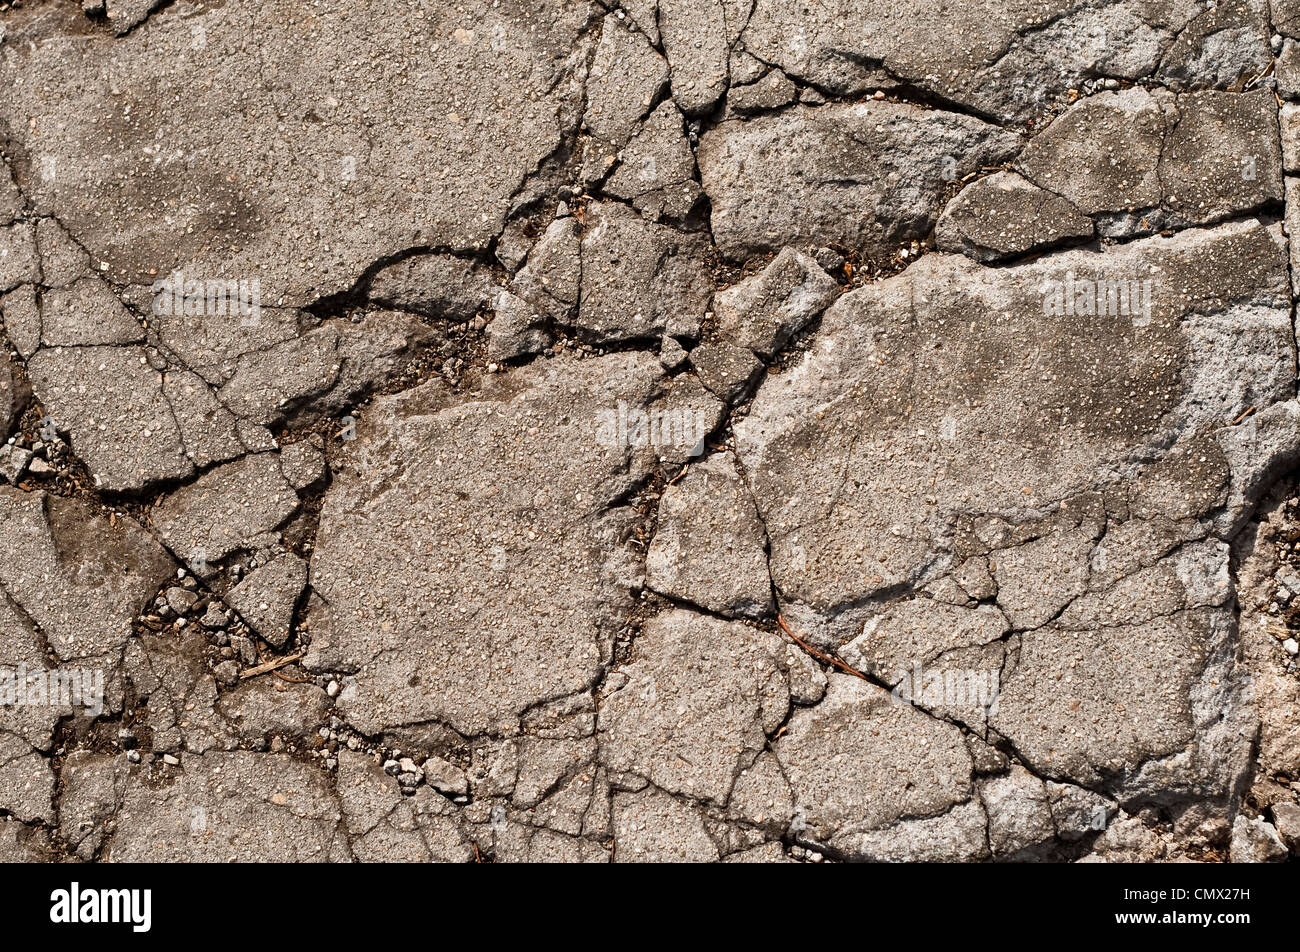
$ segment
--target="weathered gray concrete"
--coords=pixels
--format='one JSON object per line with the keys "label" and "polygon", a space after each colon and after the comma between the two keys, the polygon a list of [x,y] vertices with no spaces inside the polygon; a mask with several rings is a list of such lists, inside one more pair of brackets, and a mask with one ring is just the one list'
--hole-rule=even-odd
{"label": "weathered gray concrete", "polygon": [[1300,430],[1294,313],[1300,266],[1300,5],[989,0],[969,4],[673,0],[301,5],[111,0],[7,5],[0,13],[0,735],[0,861],[393,862],[1282,861],[1300,851]]}

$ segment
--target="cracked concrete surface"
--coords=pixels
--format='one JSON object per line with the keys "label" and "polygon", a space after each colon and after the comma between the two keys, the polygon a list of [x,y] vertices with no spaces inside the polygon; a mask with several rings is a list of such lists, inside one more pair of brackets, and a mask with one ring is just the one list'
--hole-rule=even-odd
{"label": "cracked concrete surface", "polygon": [[771,862],[1282,861],[1300,852],[1300,431],[1295,310],[1300,269],[1300,5],[988,0],[959,6],[867,0],[537,0],[302,8],[293,3],[19,0],[0,4],[0,860],[11,861]]}

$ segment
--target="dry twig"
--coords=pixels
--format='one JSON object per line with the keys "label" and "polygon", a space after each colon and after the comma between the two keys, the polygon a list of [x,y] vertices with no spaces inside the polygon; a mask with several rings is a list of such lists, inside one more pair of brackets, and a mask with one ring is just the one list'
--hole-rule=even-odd
{"label": "dry twig", "polygon": [[794,633],[784,620],[782,616],[778,613],[777,620],[782,630],[807,652],[817,658],[863,680],[868,680],[865,675],[837,658],[823,653],[814,648]]}
{"label": "dry twig", "polygon": [[261,664],[240,673],[241,680],[245,680],[271,672],[300,660],[307,652],[299,652],[295,654]]}

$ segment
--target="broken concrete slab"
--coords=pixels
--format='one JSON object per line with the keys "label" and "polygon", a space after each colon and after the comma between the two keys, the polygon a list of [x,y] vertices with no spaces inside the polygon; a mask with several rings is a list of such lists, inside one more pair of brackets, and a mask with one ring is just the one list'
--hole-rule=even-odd
{"label": "broken concrete slab", "polygon": [[734,404],[749,393],[755,383],[763,377],[764,364],[749,348],[731,343],[724,340],[697,345],[689,353],[690,364],[697,374],[701,384],[725,403]]}
{"label": "broken concrete slab", "polygon": [[638,133],[618,155],[618,165],[603,187],[604,193],[631,202],[634,208],[651,219],[683,220],[691,211],[702,193],[697,181],[694,155],[684,134],[682,115],[672,102],[663,102],[647,119]]}
{"label": "broken concrete slab", "polygon": [[12,819],[0,820],[0,863],[31,863],[51,861],[56,855],[49,840],[48,834],[41,828],[27,826],[20,821]]}
{"label": "broken concrete slab", "polygon": [[[1287,400],[1291,382],[1278,372],[1290,350],[1284,268],[1275,232],[1252,221],[1135,243],[1108,252],[1070,251],[1012,268],[984,269],[962,257],[927,256],[901,276],[842,296],[822,317],[821,345],[760,390],[748,417],[736,427],[737,447],[771,540],[773,578],[782,597],[812,612],[803,621],[816,629],[862,598],[921,580],[948,546],[948,512],[1040,512],[1074,493],[1146,446],[1161,447],[1230,421],[1247,409]],[[1255,342],[1239,360],[1216,352],[1218,336],[1196,331],[1219,321],[1236,325]],[[1138,289],[1124,314],[1096,291],[1121,280]],[[854,608],[832,627],[851,638],[865,617]],[[823,513],[855,512],[842,536]],[[1204,282],[1206,261],[1238,261]],[[1117,351],[1135,355],[1119,377],[1111,370]],[[1003,336],[1013,353],[995,357],[989,340]],[[1017,449],[989,454],[992,433]],[[1218,484],[1212,460],[1198,464],[1204,478]],[[1242,459],[1242,479],[1267,464]],[[1109,334],[1104,353],[1083,354]],[[966,405],[979,379],[978,407]],[[1015,471],[998,473],[999,458]],[[1150,288],[1149,306],[1138,299]]]}
{"label": "broken concrete slab", "polygon": [[175,569],[175,564],[139,524],[122,514],[104,515],[82,500],[0,487],[0,508],[4,510],[5,545],[0,546],[0,587],[42,633],[51,650],[64,662],[99,660],[107,663],[116,657],[132,632],[132,622]]}
{"label": "broken concrete slab", "polygon": [[90,258],[68,233],[61,223],[52,218],[40,218],[36,224],[36,240],[41,262],[41,282],[44,287],[52,289],[64,289],[91,271]]}
{"label": "broken concrete slab", "polygon": [[598,343],[614,343],[649,338],[658,339],[663,333],[690,338],[698,336],[713,285],[704,261],[709,247],[701,237],[649,222],[622,204],[609,202],[588,206],[582,244],[582,293],[574,329]]}
{"label": "broken concrete slab", "polygon": [[173,296],[187,285],[182,277],[173,277],[159,282],[156,296],[150,305],[149,343],[167,358],[169,364],[197,373],[210,384],[218,387],[235,374],[240,357],[266,352],[293,339],[312,326],[307,316],[295,310],[263,307],[247,314],[230,313],[228,306],[208,308],[206,299],[184,298],[197,304],[193,308],[178,307]]}
{"label": "broken concrete slab", "polygon": [[308,578],[308,567],[306,561],[291,553],[285,553],[247,576],[225,596],[225,600],[272,648],[283,649],[288,641],[295,612],[301,600]]}
{"label": "broken concrete slab", "polygon": [[[993,1],[940,11],[842,0],[801,7],[770,0],[640,0],[386,9],[370,3],[306,16],[282,0],[198,8],[141,0],[7,5],[0,17],[3,153],[0,178],[0,535],[0,859],[103,860],[1134,862],[1277,859],[1296,847],[1300,630],[1300,417],[1295,371],[1297,121],[1300,18],[1293,0],[1207,5]],[[49,703],[5,703],[16,666]]]}
{"label": "broken concrete slab", "polygon": [[100,9],[106,8],[106,16],[115,34],[124,35],[145,21],[155,9],[162,5],[163,0],[104,0]]}
{"label": "broken concrete slab", "polygon": [[1016,169],[1031,182],[1064,198],[1084,214],[1093,217],[1102,235],[1120,237],[1172,227],[1213,223],[1224,218],[1259,210],[1282,199],[1281,158],[1276,104],[1270,91],[1235,93],[1206,90],[1176,96],[1160,89],[1153,93],[1138,87],[1117,92],[1104,92],[1081,101],[1030,142],[1017,160]]}
{"label": "broken concrete slab", "polygon": [[358,861],[467,862],[475,858],[474,848],[462,829],[453,806],[424,787],[412,797],[403,796],[396,781],[387,775],[373,759],[345,749],[339,752],[338,790],[352,852]]}
{"label": "broken concrete slab", "polygon": [[33,458],[31,451],[13,444],[6,444],[0,448],[0,480],[16,486],[26,473]]}
{"label": "broken concrete slab", "polygon": [[987,832],[989,822],[980,803],[973,800],[959,804],[943,814],[931,818],[902,820],[889,827],[862,833],[854,839],[852,848],[855,857],[867,862],[972,862],[985,861],[990,857]]}
{"label": "broken concrete slab", "polygon": [[833,244],[872,255],[892,254],[900,244],[925,236],[933,227],[946,183],[1009,158],[1019,145],[1016,136],[971,117],[889,102],[872,101],[812,108],[800,105],[774,115],[724,121],[703,136],[697,155],[704,189],[712,204],[711,227],[720,252],[736,261],[791,245],[797,248]]}
{"label": "broken concrete slab", "polygon": [[[640,584],[641,559],[623,542],[637,518],[621,501],[647,474],[666,431],[645,416],[662,390],[658,360],[638,352],[588,360],[560,359],[487,377],[466,397],[453,396],[438,380],[374,403],[335,465],[335,479],[327,495],[311,566],[312,584],[324,602],[310,619],[313,639],[307,663],[315,670],[355,672],[355,684],[338,701],[352,722],[369,733],[406,723],[439,720],[472,735],[517,721],[525,710],[543,700],[577,692],[592,684],[631,608],[630,589]],[[485,651],[498,659],[490,666],[493,691],[463,694],[454,686],[479,675]],[[400,522],[377,523],[368,516],[377,508],[404,513]],[[428,599],[436,593],[453,600],[446,611],[430,612]],[[539,469],[536,454],[554,451],[551,464]],[[408,638],[410,631],[427,631],[429,637]],[[466,565],[480,566],[471,577],[462,572]]]}
{"label": "broken concrete slab", "polygon": [[728,92],[727,103],[729,108],[740,114],[750,114],[774,110],[791,103],[797,98],[798,90],[792,81],[779,69],[772,69],[755,82],[743,85],[733,85]]}
{"label": "broken concrete slab", "polygon": [[1066,243],[1083,241],[1094,237],[1095,224],[1067,199],[1035,185],[1014,172],[999,172],[968,185],[944,208],[935,228],[935,246],[943,251],[964,253],[982,262],[991,262]]}
{"label": "broken concrete slab", "polygon": [[471,320],[493,297],[495,289],[490,271],[473,259],[450,255],[424,254],[406,258],[379,271],[371,280],[366,294],[369,300],[382,306],[455,321]]}
{"label": "broken concrete slab", "polygon": [[232,690],[222,693],[217,703],[219,712],[242,739],[258,742],[275,737],[305,740],[315,733],[328,718],[329,701],[325,691],[317,685],[309,683],[288,683],[267,678],[244,680]]}
{"label": "broken concrete slab", "polygon": [[667,488],[660,504],[658,529],[646,557],[646,584],[652,590],[701,607],[715,614],[761,618],[771,614],[774,608],[764,549],[764,530],[744,482],[729,454],[717,454],[690,468],[683,480]]}
{"label": "broken concrete slab", "polygon": [[832,673],[825,701],[815,707],[795,711],[785,732],[772,746],[794,793],[795,809],[791,830],[797,836],[853,854],[856,836],[892,825],[901,819],[933,817],[971,799],[971,758],[957,728],[929,716],[907,704],[894,701],[889,693],[856,677]]}
{"label": "broken concrete slab", "polygon": [[747,347],[762,359],[770,359],[785,343],[818,316],[840,294],[839,286],[813,259],[791,248],[784,248],[760,273],[718,293],[713,304],[719,332],[727,341]]}
{"label": "broken concrete slab", "polygon": [[[969,608],[948,604],[929,598],[916,598],[890,602],[880,613],[871,617],[864,625],[862,634],[842,648],[840,654],[848,663],[893,688],[950,652],[966,648],[977,648],[996,642],[1011,629],[1007,619],[997,607],[986,605]],[[910,691],[915,691],[919,699],[924,699],[924,684],[909,684]],[[997,692],[995,678],[990,696],[983,703],[991,703]]]}
{"label": "broken concrete slab", "polygon": [[1259,818],[1251,818],[1241,815],[1236,818],[1233,827],[1231,849],[1231,862],[1239,863],[1282,862],[1287,858],[1289,851],[1271,824]]}
{"label": "broken concrete slab", "polygon": [[501,291],[494,302],[494,316],[487,328],[488,345],[486,355],[489,361],[497,364],[525,356],[540,353],[550,345],[552,336],[547,327],[549,320],[526,301],[508,291]]}
{"label": "broken concrete slab", "polygon": [[139,723],[147,731],[151,747],[156,751],[173,755],[185,752],[199,753],[235,746],[231,731],[217,709],[218,692],[213,670],[206,655],[207,641],[196,625],[187,625],[174,633],[146,632],[128,644],[123,659],[123,677],[130,689],[130,695],[143,701]]}
{"label": "broken concrete slab", "polygon": [[7,353],[0,352],[0,441],[7,440],[25,408],[31,392],[24,379],[17,374],[15,364]]}
{"label": "broken concrete slab", "polygon": [[[582,288],[582,228],[576,217],[565,215],[556,218],[546,229],[529,252],[525,266],[516,274],[510,285],[510,296],[519,298],[542,314],[561,324],[568,323],[579,301]],[[502,299],[497,297],[497,310],[502,310]]]}
{"label": "broken concrete slab", "polygon": [[296,489],[300,491],[317,484],[327,475],[328,467],[323,451],[323,439],[308,437],[283,447],[280,454],[280,467],[287,481]]}
{"label": "broken concrete slab", "polygon": [[227,407],[223,406],[209,384],[198,375],[189,371],[167,371],[162,376],[162,393],[172,411],[187,458],[198,468],[207,468],[215,464],[229,461],[243,455],[249,449],[241,437],[239,422]]}
{"label": "broken concrete slab", "polygon": [[[515,191],[576,123],[582,88],[576,66],[587,58],[586,29],[595,11],[586,3],[559,5],[537,17],[483,3],[472,9],[430,9],[422,22],[376,9],[377,27],[359,33],[350,16],[337,12],[303,24],[290,5],[260,4],[254,18],[243,7],[207,9],[193,17],[157,16],[121,37],[85,30],[80,10],[70,7],[49,22],[24,16],[8,26],[15,56],[3,64],[7,125],[22,130],[16,143],[27,160],[16,169],[19,186],[42,212],[57,217],[117,284],[146,284],[178,268],[200,279],[259,279],[264,303],[299,305],[348,289],[372,261],[414,247],[483,248],[501,229]],[[89,59],[109,59],[155,93],[135,106],[129,124],[116,122],[122,108],[107,74],[86,83],[79,65]],[[156,136],[174,141],[187,155],[203,156],[197,167],[144,152]],[[154,213],[156,195],[180,198],[165,218]],[[281,111],[288,101],[307,104],[290,118]],[[256,58],[240,55],[248,42],[264,52]],[[195,118],[216,115],[230,120],[216,124]],[[390,82],[396,72],[406,72],[408,83]],[[353,62],[345,71],[320,65]],[[54,42],[25,42],[52,33]],[[420,185],[433,169],[433,185]],[[511,36],[503,48],[494,37]]]}
{"label": "broken concrete slab", "polygon": [[149,365],[144,348],[113,346],[43,348],[28,361],[28,370],[34,393],[60,432],[66,432],[76,453],[85,461],[98,485],[107,491],[134,491],[159,482],[177,481],[195,472],[171,406],[163,391],[161,374]]}
{"label": "broken concrete slab", "polygon": [[[1002,0],[951,10],[875,5],[856,0],[841,0],[828,7],[792,8],[775,0],[757,0],[744,32],[745,46],[760,59],[835,96],[854,96],[877,88],[918,87],[934,97],[1004,121],[1034,119],[1096,76],[1133,81],[1149,77],[1166,84],[1223,88],[1264,71],[1270,58],[1268,8],[1258,1],[1204,12],[1201,7],[1159,8],[1129,0],[1097,7],[1074,7],[1062,2],[1031,8]],[[856,24],[846,37],[843,22]]]}
{"label": "broken concrete slab", "polygon": [[4,329],[9,341],[20,356],[26,359],[31,357],[40,346],[41,328],[39,306],[36,290],[33,285],[23,285],[0,297],[0,314],[4,320]]}
{"label": "broken concrete slab", "polygon": [[[686,114],[699,115],[709,112],[726,91],[730,47],[743,23],[741,11],[723,0],[658,0],[657,26],[670,68],[672,97]],[[729,23],[729,13],[735,18]]]}
{"label": "broken concrete slab", "polygon": [[619,669],[625,683],[605,698],[600,719],[602,761],[612,772],[638,776],[669,793],[726,806],[741,769],[751,767],[765,746],[767,737],[784,722],[791,702],[785,669],[791,664],[786,643],[774,635],[678,609],[653,619],[638,638],[637,660]]}
{"label": "broken concrete slab", "polygon": [[710,862],[719,859],[719,852],[700,815],[676,799],[651,788],[640,792],[615,794],[613,804],[614,861],[619,862]]}
{"label": "broken concrete slab", "polygon": [[35,227],[32,223],[20,221],[0,228],[0,292],[6,292],[25,284],[39,283],[41,276],[39,254],[36,246]]}
{"label": "broken concrete slab", "polygon": [[298,507],[298,495],[282,476],[275,454],[260,453],[220,466],[173,493],[153,510],[152,523],[164,544],[187,563],[216,564],[231,553],[250,544],[255,537],[279,528]]}
{"label": "broken concrete slab", "polygon": [[667,63],[651,44],[658,43],[657,30],[648,43],[645,34],[630,29],[617,14],[610,14],[604,19],[586,85],[586,106],[583,118],[583,127],[590,137],[584,140],[582,175],[586,182],[600,181],[608,172],[618,153],[632,138],[644,117],[650,113],[668,82],[669,72]]}
{"label": "broken concrete slab", "polygon": [[278,423],[296,407],[329,390],[338,378],[341,368],[338,333],[334,327],[326,326],[302,336],[288,340],[267,350],[242,355],[236,364],[234,372],[217,393],[221,403],[242,419],[261,425]]}
{"label": "broken concrete slab", "polygon": [[[83,759],[71,773],[67,798],[74,810],[89,816],[102,815],[106,807],[116,822],[94,852],[107,861],[134,862],[328,861],[349,858],[346,840],[338,831],[342,810],[324,773],[283,755],[242,751],[215,752],[184,758],[183,770],[158,764],[128,769],[124,759],[99,754]],[[101,792],[114,791],[118,802],[105,804]],[[65,829],[63,835],[70,838],[75,829]],[[171,783],[159,783],[165,776]]]}
{"label": "broken concrete slab", "polygon": [[1023,768],[1013,767],[1008,773],[984,782],[980,787],[980,799],[988,816],[988,843],[995,857],[1004,859],[1012,857],[1052,840],[1057,833],[1050,807],[1048,792],[1043,782]]}

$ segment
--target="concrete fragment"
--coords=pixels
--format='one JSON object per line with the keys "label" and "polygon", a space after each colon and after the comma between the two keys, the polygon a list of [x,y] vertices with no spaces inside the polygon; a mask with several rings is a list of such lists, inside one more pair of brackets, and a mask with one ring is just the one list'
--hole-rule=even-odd
{"label": "concrete fragment", "polygon": [[165,544],[189,562],[200,556],[207,562],[218,562],[232,552],[246,545],[259,534],[272,531],[284,522],[298,506],[298,497],[281,473],[274,454],[256,454],[213,470],[167,497],[153,512],[153,523]]}
{"label": "concrete fragment", "polygon": [[292,553],[286,553],[250,574],[227,594],[225,600],[253,630],[274,648],[282,649],[289,639],[295,611],[300,601],[307,582],[308,572],[307,563]]}
{"label": "concrete fragment", "polygon": [[948,204],[939,218],[935,232],[936,246],[945,251],[965,253],[981,261],[993,261],[1022,254],[1038,248],[1090,238],[1094,232],[1093,222],[1068,200],[1029,182],[1014,172],[999,172],[970,184]]}
{"label": "concrete fragment", "polygon": [[647,585],[658,592],[699,605],[712,613],[761,617],[771,612],[773,605],[763,546],[763,529],[746,488],[729,455],[718,454],[691,468],[681,482],[667,488],[660,505],[658,530],[647,554]]}
{"label": "concrete fragment", "polygon": [[787,247],[759,274],[715,295],[714,307],[720,333],[729,341],[747,347],[762,359],[770,359],[791,336],[795,335],[821,313],[839,294],[839,286],[813,259]]}
{"label": "concrete fragment", "polygon": [[1290,852],[1282,841],[1273,825],[1259,818],[1249,818],[1239,814],[1233,825],[1230,857],[1230,861],[1236,863],[1283,862]]}
{"label": "concrete fragment", "polygon": [[627,682],[605,699],[600,723],[602,761],[611,770],[643,777],[662,790],[726,805],[740,769],[750,766],[764,747],[766,735],[778,729],[790,706],[786,674],[786,645],[773,635],[679,610],[653,619],[638,640],[638,659],[622,669]]}
{"label": "concrete fragment", "polygon": [[698,335],[712,287],[704,262],[706,244],[698,237],[646,221],[634,211],[616,202],[588,206],[586,230],[582,242],[582,295],[575,328],[598,342],[612,342],[661,337],[662,333],[690,337]]}
{"label": "concrete fragment", "polygon": [[891,253],[901,244],[924,236],[933,227],[945,183],[1009,157],[1017,145],[1014,137],[995,127],[964,116],[924,111],[911,106],[875,101],[818,108],[795,107],[778,114],[724,122],[703,137],[697,154],[704,188],[712,203],[711,228],[721,253],[737,261],[788,245],[799,247],[831,243],[873,255]]}

